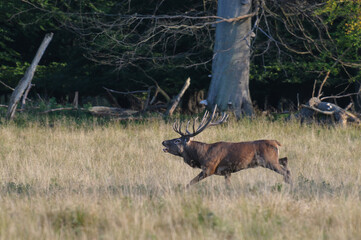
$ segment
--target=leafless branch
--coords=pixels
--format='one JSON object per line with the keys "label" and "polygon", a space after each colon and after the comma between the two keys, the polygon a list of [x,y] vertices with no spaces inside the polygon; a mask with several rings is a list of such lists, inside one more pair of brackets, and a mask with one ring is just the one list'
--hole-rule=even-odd
{"label": "leafless branch", "polygon": [[106,88],[107,87],[103,87],[105,90],[113,93],[121,94],[125,95],[134,94],[145,93],[148,91],[146,90],[142,90],[132,91],[126,92],[118,91]]}
{"label": "leafless branch", "polygon": [[329,77],[331,70],[332,69],[339,63],[342,58],[350,49],[350,48],[347,49],[343,52],[341,56],[340,55],[332,65],[326,74],[326,75],[320,86],[318,93],[318,97],[320,100],[320,98],[322,94],[322,89],[324,85]]}
{"label": "leafless branch", "polygon": [[349,93],[351,94],[340,95],[332,96],[328,96],[320,98],[321,101],[327,99],[337,99],[347,97],[353,96],[358,94],[360,93]]}
{"label": "leafless branch", "polygon": [[2,81],[0,80],[1,85],[2,84],[7,88],[13,91],[15,90],[15,89],[6,84]]}
{"label": "leafless branch", "polygon": [[318,97],[319,99],[322,94],[322,89],[324,85],[329,77],[330,73],[330,69],[326,74],[326,75],[321,84],[318,92]]}

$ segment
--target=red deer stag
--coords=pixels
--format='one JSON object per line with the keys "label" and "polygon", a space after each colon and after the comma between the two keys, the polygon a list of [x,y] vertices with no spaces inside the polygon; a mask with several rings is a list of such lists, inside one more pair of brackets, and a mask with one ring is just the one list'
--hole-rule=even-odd
{"label": "red deer stag", "polygon": [[287,167],[287,157],[279,159],[279,147],[282,145],[276,140],[262,140],[232,143],[233,142],[218,142],[209,144],[192,140],[192,138],[200,133],[208,127],[218,125],[226,121],[229,115],[223,114],[217,121],[216,112],[217,105],[210,117],[207,110],[195,131],[195,126],[197,119],[193,119],[193,133],[189,132],[188,128],[190,121],[188,121],[184,134],[181,130],[182,124],[176,120],[173,126],[173,130],[182,136],[181,137],[161,142],[165,147],[163,151],[183,158],[185,163],[194,168],[199,168],[202,170],[198,176],[191,180],[187,187],[196,183],[214,174],[224,176],[227,184],[229,184],[231,174],[244,169],[260,166],[270,169],[282,175],[286,183],[292,184],[290,173]]}

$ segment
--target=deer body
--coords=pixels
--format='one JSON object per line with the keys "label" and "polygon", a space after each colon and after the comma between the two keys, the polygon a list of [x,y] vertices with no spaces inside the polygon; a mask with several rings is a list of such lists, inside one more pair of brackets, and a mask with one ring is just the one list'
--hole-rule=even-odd
{"label": "deer body", "polygon": [[185,163],[194,168],[199,168],[203,171],[188,184],[190,185],[194,184],[207,177],[213,175],[220,175],[225,177],[227,183],[229,183],[231,174],[239,171],[243,169],[251,168],[259,166],[270,169],[282,175],[285,182],[291,184],[290,172],[287,167],[287,158],[283,158],[279,159],[279,147],[282,145],[276,140],[261,140],[245,142],[218,142],[210,144],[200,142],[192,140],[192,137],[198,134],[208,126],[217,125],[223,122],[228,118],[225,114],[220,121],[210,124],[214,117],[215,109],[211,118],[206,122],[207,111],[200,124],[196,132],[193,125],[193,134],[189,133],[188,128],[189,121],[186,130],[187,134],[181,133],[181,125],[176,124],[172,127],[177,133],[182,134],[180,138],[163,141],[162,144],[166,147],[163,151],[183,158]]}

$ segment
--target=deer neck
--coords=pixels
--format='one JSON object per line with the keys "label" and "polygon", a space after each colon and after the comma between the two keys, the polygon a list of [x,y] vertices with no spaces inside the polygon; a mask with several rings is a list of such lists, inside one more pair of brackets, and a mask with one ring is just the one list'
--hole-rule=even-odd
{"label": "deer neck", "polygon": [[192,167],[196,167],[200,168],[203,162],[202,160],[205,159],[205,155],[208,147],[208,144],[200,142],[194,141],[189,141],[185,147],[185,150],[183,156],[185,162]]}

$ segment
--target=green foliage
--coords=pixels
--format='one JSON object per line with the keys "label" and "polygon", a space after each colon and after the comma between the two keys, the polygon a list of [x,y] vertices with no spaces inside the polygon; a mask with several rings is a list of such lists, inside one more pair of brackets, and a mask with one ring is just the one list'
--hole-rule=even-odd
{"label": "green foliage", "polygon": [[[0,18],[4,23],[0,28],[0,46],[0,80],[13,87],[18,83],[35,53],[45,33],[51,31],[55,33],[53,39],[45,53],[35,74],[33,82],[35,86],[32,91],[46,97],[55,97],[59,99],[75,91],[79,91],[81,96],[93,96],[106,94],[102,87],[106,87],[124,91],[145,89],[155,83],[148,76],[154,79],[171,95],[176,94],[183,84],[185,79],[190,76],[197,80],[192,85],[195,89],[204,88],[204,83],[210,80],[206,77],[209,71],[202,69],[190,70],[178,69],[184,58],[179,58],[174,61],[168,62],[158,68],[146,62],[117,71],[118,66],[107,66],[104,62],[97,64],[86,58],[93,58],[89,49],[93,49],[97,51],[107,53],[110,49],[112,55],[129,54],[133,52],[138,55],[152,54],[146,58],[161,58],[163,49],[157,48],[150,52],[148,46],[137,46],[133,43],[139,41],[140,32],[128,33],[134,26],[130,24],[126,29],[108,29],[105,34],[100,34],[103,30],[91,26],[89,32],[83,32],[75,33],[70,26],[79,26],[84,19],[78,12],[93,16],[97,14],[99,18],[111,18],[112,14],[132,14],[136,13],[147,14],[152,13],[156,4],[140,1],[133,1],[130,5],[116,1],[56,1],[33,0],[28,2],[16,1],[0,2],[0,13],[4,13]],[[158,10],[164,12],[168,11],[170,6],[178,11],[185,7],[179,3],[173,5],[168,3]],[[186,38],[183,40],[177,39],[177,46],[189,48],[192,41]],[[110,39],[117,39],[117,41],[130,41],[131,44],[117,46],[112,43]],[[8,93],[10,89],[0,86],[0,93]],[[147,31],[148,23],[144,23],[140,30]],[[172,51],[174,46],[170,40],[169,50]],[[139,71],[140,67],[145,72]],[[93,37],[93,41],[88,40]]]}
{"label": "green foliage", "polygon": [[[5,82],[9,85],[13,87],[15,87],[20,80],[24,75],[27,69],[30,65],[30,63],[17,61],[16,63],[15,61],[15,66],[10,66],[4,65],[0,66],[0,80],[4,81]],[[47,65],[48,66],[40,65],[37,67],[36,74],[33,80],[33,83],[37,84],[37,80],[47,78],[50,76],[54,75],[59,74],[63,71],[66,66],[66,63],[52,62]],[[5,91],[6,87],[2,86],[0,91]]]}
{"label": "green foliage", "polygon": [[12,35],[8,29],[6,28],[0,28],[0,36],[2,36],[2,38],[0,38],[0,61],[9,62],[13,62],[15,58],[16,59],[19,58],[20,54],[16,51],[13,49],[8,47],[8,44],[10,44],[14,42],[13,38],[12,40]]}
{"label": "green foliage", "polygon": [[[269,104],[275,106],[283,97],[296,101],[297,94],[301,103],[307,101],[311,96],[315,80],[317,89],[329,71],[331,72],[323,89],[325,95],[335,95],[345,90],[345,86],[361,79],[361,74],[359,70],[360,62],[359,42],[361,38],[357,37],[356,28],[351,32],[349,26],[360,14],[360,1],[341,1],[331,0],[321,4],[304,1],[305,6],[297,6],[291,2],[277,5],[271,10],[275,18],[266,23],[260,22],[261,29],[268,29],[270,35],[277,39],[273,40],[264,34],[260,33],[256,35],[253,64],[251,66],[250,84],[252,97],[262,104],[265,99],[269,99]],[[354,92],[353,87],[349,87],[347,91]],[[309,8],[305,7],[310,4]]]}
{"label": "green foliage", "polygon": [[[128,25],[117,27],[117,16],[143,15],[174,15],[187,13],[197,15],[214,15],[216,11],[216,1],[180,1],[176,0],[166,1],[118,1],[114,0],[78,1],[58,0],[60,1],[35,0],[27,1],[0,1],[0,80],[12,87],[16,86],[32,60],[45,32],[55,32],[54,37],[43,57],[33,79],[35,85],[30,94],[37,93],[48,100],[53,97],[63,104],[69,100],[64,97],[79,90],[80,96],[94,96],[107,94],[102,87],[124,91],[143,90],[154,84],[154,79],[171,96],[177,94],[187,77],[191,77],[192,81],[190,92],[208,88],[213,45],[214,28],[196,29],[180,31],[172,30],[155,32],[153,40],[147,43],[145,37],[153,26],[160,22],[167,24],[169,20],[155,20],[129,21]],[[336,85],[344,87],[347,82],[361,81],[361,74],[357,67],[361,60],[359,52],[361,41],[360,1],[342,0],[328,0],[318,7],[311,15],[323,20],[331,39],[323,39],[328,50],[321,50],[310,44],[308,50],[313,54],[299,55],[284,48],[281,43],[273,40],[269,46],[265,45],[270,39],[259,32],[254,40],[254,57],[251,62],[250,83],[252,98],[262,105],[267,95],[270,100],[270,105],[276,106],[282,97],[296,101],[296,95],[300,94],[301,102],[306,101],[311,94],[314,80],[321,82],[326,71],[332,71],[324,89],[334,94]],[[274,5],[275,16],[266,24],[262,20],[259,26],[263,29],[271,28],[273,37],[283,36],[289,46],[304,46],[302,39],[293,37],[277,20],[282,14],[282,9]],[[309,18],[300,18],[305,27],[306,34],[316,43],[321,41],[314,26],[308,22]],[[342,56],[344,67],[338,66],[331,68],[337,56]],[[0,84],[0,94],[9,94],[10,90]],[[112,22],[114,25],[99,24]],[[207,64],[196,65],[202,62]],[[194,67],[188,67],[194,63]]]}
{"label": "green foliage", "polygon": [[357,47],[361,47],[361,0],[327,0],[325,6],[315,13],[320,14],[326,14],[327,18],[326,23],[333,25],[335,24],[337,29],[336,34],[338,41],[341,41],[344,45]]}

